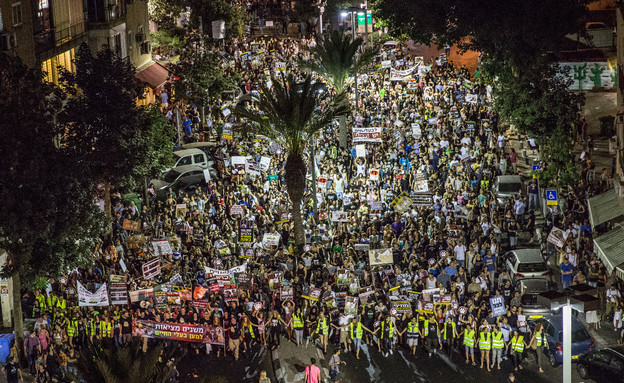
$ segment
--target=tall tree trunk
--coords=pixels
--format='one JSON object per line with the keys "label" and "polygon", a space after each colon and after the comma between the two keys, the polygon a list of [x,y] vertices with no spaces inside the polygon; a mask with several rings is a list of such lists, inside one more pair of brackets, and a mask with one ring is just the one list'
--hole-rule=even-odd
{"label": "tall tree trunk", "polygon": [[346,123],[346,115],[344,115],[339,117],[340,127],[339,126],[340,143],[340,147],[344,149],[345,148],[347,148],[348,139],[348,135]]}
{"label": "tall tree trunk", "polygon": [[296,248],[297,254],[302,254],[305,243],[305,236],[303,228],[303,218],[301,214],[301,203],[303,196],[306,183],[306,165],[302,155],[298,153],[289,153],[286,164],[285,171],[285,178],[288,194],[291,199],[293,220]]}
{"label": "tall tree trunk", "polygon": [[16,272],[12,276],[12,288],[13,310],[12,316],[13,322],[13,326],[15,337],[15,343],[20,362],[23,361],[25,357],[23,347],[24,341],[23,332],[24,334],[23,317],[21,299],[21,284],[19,268],[16,267]]}

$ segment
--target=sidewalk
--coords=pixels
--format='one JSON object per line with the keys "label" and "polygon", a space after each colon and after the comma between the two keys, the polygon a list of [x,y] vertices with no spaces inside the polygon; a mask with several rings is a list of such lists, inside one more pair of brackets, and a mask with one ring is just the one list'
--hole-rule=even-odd
{"label": "sidewalk", "polygon": [[316,364],[321,370],[321,377],[323,381],[329,377],[328,365],[321,349],[315,345],[312,341],[306,346],[305,342],[298,347],[292,342],[288,341],[286,337],[282,337],[280,346],[272,352],[273,364],[278,383],[297,383],[304,382],[305,376],[305,368],[310,365],[311,357],[317,360]]}

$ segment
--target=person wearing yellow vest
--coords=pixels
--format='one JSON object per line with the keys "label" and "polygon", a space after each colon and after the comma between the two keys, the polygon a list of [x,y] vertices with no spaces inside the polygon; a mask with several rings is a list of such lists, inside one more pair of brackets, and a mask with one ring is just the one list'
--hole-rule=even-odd
{"label": "person wearing yellow vest", "polygon": [[471,358],[473,366],[476,366],[474,359],[475,332],[472,328],[471,324],[466,323],[464,331],[463,339],[463,343],[465,347],[466,363],[467,365],[469,362],[469,357]]}
{"label": "person wearing yellow vest", "polygon": [[542,359],[544,352],[544,346],[547,350],[549,349],[548,342],[544,334],[543,327],[543,323],[537,323],[531,341],[528,343],[532,345],[535,341],[536,349],[535,349],[537,356],[537,363],[540,373],[544,372],[541,366]]}
{"label": "person wearing yellow vest", "polygon": [[523,369],[522,364],[521,366],[522,360],[522,355],[526,344],[522,335],[519,335],[519,331],[515,330],[514,329],[513,336],[510,340],[507,345],[508,348],[511,347],[510,353],[512,361],[516,372],[519,369]]}
{"label": "person wearing yellow vest", "polygon": [[389,353],[392,354],[393,352],[391,348],[392,341],[394,337],[395,327],[394,325],[389,314],[385,319],[385,320],[381,322],[381,329],[380,338],[382,342],[383,352],[384,357],[387,357]]}
{"label": "person wearing yellow vest", "polygon": [[491,368],[494,368],[495,363],[498,369],[501,369],[500,365],[502,358],[502,352],[505,345],[503,334],[499,327],[495,326],[493,330],[492,337],[492,361]]}
{"label": "person wearing yellow vest", "polygon": [[99,337],[101,338],[103,346],[104,346],[108,347],[112,336],[112,323],[111,323],[109,318],[107,317],[106,316],[104,321],[100,321],[99,328]]}
{"label": "person wearing yellow vest", "polygon": [[74,345],[74,341],[73,343],[74,337],[78,337],[78,321],[76,317],[72,317],[68,322],[67,324],[66,333],[68,338],[69,344],[72,348]]}
{"label": "person wearing yellow vest", "polygon": [[413,316],[408,324],[406,328],[403,330],[407,332],[407,344],[408,348],[412,350],[412,355],[415,355],[416,349],[418,342],[420,333],[419,328],[419,324],[416,316]]}
{"label": "person wearing yellow vest", "polygon": [[479,335],[479,348],[481,356],[481,363],[480,368],[484,368],[483,367],[484,360],[488,371],[490,371],[490,360],[489,356],[491,348],[491,334],[487,326],[482,328]]}
{"label": "person wearing yellow vest", "polygon": [[356,358],[359,359],[359,354],[361,346],[363,335],[364,334],[363,330],[371,332],[368,328],[363,325],[359,317],[353,319],[350,325],[350,334],[354,347],[353,347],[356,353]]}
{"label": "person wearing yellow vest", "polygon": [[295,340],[297,347],[301,344],[303,340],[304,320],[302,312],[300,307],[297,307],[295,311],[292,315],[292,324],[295,334]]}
{"label": "person wearing yellow vest", "polygon": [[447,352],[450,359],[452,359],[453,351],[456,344],[456,341],[459,336],[456,329],[456,325],[453,320],[452,316],[448,316],[445,322],[441,332],[443,342],[446,346]]}
{"label": "person wearing yellow vest", "polygon": [[327,352],[327,348],[329,329],[328,321],[324,314],[325,313],[321,313],[318,320],[317,325],[316,333],[319,334],[321,345],[325,353]]}

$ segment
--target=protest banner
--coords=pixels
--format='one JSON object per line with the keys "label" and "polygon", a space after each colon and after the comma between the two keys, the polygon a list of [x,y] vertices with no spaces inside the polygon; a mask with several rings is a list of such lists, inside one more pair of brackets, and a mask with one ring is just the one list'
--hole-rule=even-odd
{"label": "protest banner", "polygon": [[109,288],[109,293],[110,301],[112,305],[124,305],[128,303],[128,295],[127,286],[124,279],[124,282],[111,282]]}
{"label": "protest banner", "polygon": [[418,172],[420,173],[416,173],[415,177],[414,190],[417,193],[425,193],[429,191],[428,183],[427,179],[426,174],[422,173]]}
{"label": "protest banner", "polygon": [[364,305],[370,302],[373,299],[370,297],[374,297],[374,290],[369,286],[367,287],[361,288],[358,297],[360,301],[360,304]]}
{"label": "protest banner", "polygon": [[493,316],[495,317],[506,314],[506,309],[504,300],[502,296],[497,296],[489,298],[489,300],[492,311]]}
{"label": "protest banner", "polygon": [[236,204],[230,206],[230,215],[242,215],[244,212],[243,206]]}
{"label": "protest banner", "polygon": [[245,173],[251,175],[260,175],[261,173],[261,169],[259,165],[255,161],[251,160],[248,159],[245,163]]}
{"label": "protest banner", "polygon": [[369,170],[369,177],[371,181],[378,181],[379,179],[379,169],[372,168],[370,169]]}
{"label": "protest banner", "polygon": [[259,165],[261,170],[268,170],[270,166],[271,161],[271,157],[270,157],[265,156],[261,157]]}
{"label": "protest banner", "polygon": [[381,63],[381,68],[384,69],[390,68],[392,63],[391,60],[382,60]]}
{"label": "protest banner", "polygon": [[302,295],[303,298],[312,300],[313,301],[318,301],[318,300],[320,297],[322,290],[319,288],[311,287],[307,295]]}
{"label": "protest banner", "polygon": [[472,103],[476,104],[478,101],[478,96],[475,94],[466,94],[465,97],[465,101],[468,103]]}
{"label": "protest banner", "polygon": [[393,264],[393,253],[391,247],[386,249],[381,249],[369,250],[369,261],[371,266],[385,264]]}
{"label": "protest banner", "polygon": [[223,126],[221,137],[221,140],[224,141],[232,141],[233,139],[232,124],[230,123],[225,123]]}
{"label": "protest banner", "polygon": [[144,279],[148,280],[153,278],[161,274],[160,258],[157,258],[153,260],[148,262],[147,262],[142,265],[142,271]]}
{"label": "protest banner", "polygon": [[567,238],[566,232],[563,231],[563,230],[553,226],[547,238],[547,242],[551,243],[556,246],[562,249],[565,245]]}
{"label": "protest banner", "polygon": [[278,246],[279,244],[280,239],[281,235],[276,233],[277,234],[265,233],[263,237],[263,238],[262,242],[265,248],[269,246]]}
{"label": "protest banner", "polygon": [[253,227],[254,221],[248,220],[241,220],[239,223],[239,242],[253,242]]}
{"label": "protest banner", "polygon": [[294,298],[294,290],[293,286],[289,285],[290,286],[282,285],[280,289],[280,299],[283,300],[293,300]]}
{"label": "protest banner", "polygon": [[95,293],[92,293],[88,290],[77,280],[77,286],[79,305],[80,307],[97,306],[109,306],[109,300],[106,283],[104,283],[97,289]]}
{"label": "protest banner", "polygon": [[356,128],[355,126],[352,130],[353,132],[353,143],[367,142],[380,143],[382,142],[382,127],[362,128]]}
{"label": "protest banner", "polygon": [[179,323],[158,322],[143,320],[138,320],[137,323],[138,330],[137,331],[139,336],[151,338],[180,341],[185,341],[202,343],[209,342],[209,339],[206,335],[207,331],[207,326]]}
{"label": "protest banner", "polygon": [[395,211],[401,213],[409,209],[409,207],[413,204],[413,200],[412,199],[408,197],[407,193],[404,191],[398,196],[390,203],[390,207],[391,205]]}
{"label": "protest banner", "polygon": [[392,303],[392,307],[396,309],[398,313],[409,313],[413,310],[409,301],[393,301]]}
{"label": "protest banner", "polygon": [[379,211],[383,210],[383,202],[381,201],[370,201],[369,204],[370,209],[374,211]]}
{"label": "protest banner", "polygon": [[154,293],[153,288],[152,288],[147,289],[135,290],[129,292],[131,302],[134,303],[142,301],[149,299],[149,297],[153,297]]}
{"label": "protest banner", "polygon": [[275,65],[275,71],[278,72],[284,72],[286,69],[286,63],[284,62],[276,62]]}
{"label": "protest banner", "polygon": [[345,314],[353,316],[357,316],[358,304],[358,298],[357,298],[353,296],[347,296],[345,299],[344,312]]}
{"label": "protest banner", "polygon": [[331,221],[334,222],[347,222],[349,221],[347,212],[341,211],[332,211],[331,217]]}
{"label": "protest banner", "polygon": [[252,289],[253,285],[253,278],[251,274],[247,273],[238,273],[235,278],[237,282],[238,288],[242,290],[248,290]]}
{"label": "protest banner", "polygon": [[227,302],[237,302],[238,304],[238,298],[236,286],[232,285],[224,285],[223,289],[224,299]]}
{"label": "protest banner", "polygon": [[370,244],[366,243],[367,244],[354,244],[354,250],[357,251],[369,251],[370,249]]}
{"label": "protest banner", "polygon": [[124,219],[122,226],[123,230],[133,231],[137,231],[137,232],[141,230],[141,222],[139,221],[134,221],[126,219]]}
{"label": "protest banner", "polygon": [[400,70],[392,68],[390,70],[390,81],[403,81],[407,80],[412,77],[411,76],[412,72],[416,69],[416,66],[403,70]]}
{"label": "protest banner", "polygon": [[168,306],[168,301],[167,292],[163,290],[157,289],[155,289],[154,294],[154,307],[157,309],[166,309]]}
{"label": "protest banner", "polygon": [[159,240],[157,241],[152,241],[151,243],[154,251],[154,255],[158,257],[170,255],[174,254],[168,240]]}

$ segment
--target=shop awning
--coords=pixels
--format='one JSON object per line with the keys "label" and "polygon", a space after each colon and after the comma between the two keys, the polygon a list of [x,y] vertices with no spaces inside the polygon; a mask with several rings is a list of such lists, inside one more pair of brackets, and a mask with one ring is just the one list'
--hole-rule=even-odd
{"label": "shop awning", "polygon": [[135,74],[135,77],[141,81],[148,84],[151,88],[155,90],[164,85],[168,78],[170,72],[166,68],[161,65],[157,63],[153,63]]}
{"label": "shop awning", "polygon": [[624,198],[620,198],[614,189],[613,189],[594,197],[588,199],[589,216],[592,227],[594,227],[606,222],[613,220],[619,217],[624,218]]}
{"label": "shop awning", "polygon": [[616,268],[621,271],[624,271],[624,229],[619,225],[606,233],[594,239],[595,250],[600,259],[601,259],[609,274]]}

